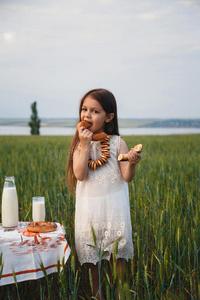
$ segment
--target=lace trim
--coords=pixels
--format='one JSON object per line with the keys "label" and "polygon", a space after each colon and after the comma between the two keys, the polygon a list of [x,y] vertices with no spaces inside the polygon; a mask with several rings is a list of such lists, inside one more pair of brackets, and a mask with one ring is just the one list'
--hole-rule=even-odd
{"label": "lace trim", "polygon": [[[110,257],[113,252],[114,247],[117,240],[118,240],[118,252],[116,258],[124,258],[127,260],[133,258],[134,252],[133,248],[132,239],[123,237],[121,231],[119,230],[113,234],[115,230],[106,230],[104,233],[104,237],[101,241],[97,241],[97,245],[98,246],[94,247],[94,243],[92,239],[90,238],[86,239],[87,235],[91,235],[91,233],[87,232],[82,233],[79,237],[79,243],[76,243],[76,249],[80,263],[82,264],[85,263],[91,263],[96,264],[99,260],[99,250],[101,246],[101,248],[102,254],[104,251],[103,259],[110,260]],[[110,236],[116,237],[116,239],[110,241]],[[100,230],[96,232],[101,232],[101,230]]]}

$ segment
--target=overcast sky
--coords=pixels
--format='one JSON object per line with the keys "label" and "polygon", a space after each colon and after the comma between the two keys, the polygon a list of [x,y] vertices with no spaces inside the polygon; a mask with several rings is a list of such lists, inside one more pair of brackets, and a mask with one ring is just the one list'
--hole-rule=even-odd
{"label": "overcast sky", "polygon": [[39,117],[43,118],[47,117],[62,118],[77,117],[80,98],[89,90],[93,88],[102,87],[110,90],[116,96],[118,107],[119,118],[199,118],[200,74],[200,1],[152,0],[54,0],[0,0],[0,117],[30,117],[31,112],[30,105],[36,100],[38,105]]}

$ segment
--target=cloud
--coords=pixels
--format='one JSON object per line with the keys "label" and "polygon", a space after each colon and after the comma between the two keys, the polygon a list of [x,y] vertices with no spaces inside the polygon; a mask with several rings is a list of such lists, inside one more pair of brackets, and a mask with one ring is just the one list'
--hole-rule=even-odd
{"label": "cloud", "polygon": [[193,6],[195,3],[195,1],[179,1],[180,4],[187,7]]}
{"label": "cloud", "polygon": [[114,0],[102,0],[100,1],[104,4],[109,4],[114,3]]}
{"label": "cloud", "polygon": [[144,13],[146,14],[142,14],[138,15],[138,19],[143,20],[156,20],[158,18],[158,14],[156,13]]}
{"label": "cloud", "polygon": [[3,35],[4,41],[9,43],[13,42],[15,38],[15,34],[12,32],[7,32],[3,33]]}
{"label": "cloud", "polygon": [[[132,94],[144,104],[138,111],[138,116],[149,112],[153,113],[153,105],[162,108],[158,105],[160,100],[169,102],[173,99],[181,99],[174,87],[174,83],[179,86],[183,85],[184,94],[192,93],[192,83],[188,84],[188,78],[183,78],[181,74],[187,72],[189,64],[192,60],[191,77],[193,81],[198,74],[199,63],[196,59],[200,49],[199,30],[200,21],[197,15],[197,3],[193,1],[194,5],[189,6],[181,3],[186,1],[174,1],[170,0],[162,3],[154,0],[149,1],[143,0],[139,2],[135,0],[102,1],[82,0],[69,1],[65,0],[31,1],[21,0],[17,1],[9,1],[0,2],[0,98],[13,103],[13,115],[19,107],[27,106],[27,101],[40,100],[41,114],[49,116],[68,116],[73,109],[74,99],[79,99],[81,95],[89,89],[98,86],[105,87],[113,91],[124,104],[119,114],[133,116],[135,109],[126,110]],[[72,101],[70,113],[67,108],[70,101]],[[4,115],[5,108],[1,107],[0,113]],[[57,108],[56,103],[60,104],[61,110]],[[46,104],[49,100],[51,104],[51,108]],[[149,96],[152,102],[149,108]],[[18,114],[23,113],[23,108]]]}

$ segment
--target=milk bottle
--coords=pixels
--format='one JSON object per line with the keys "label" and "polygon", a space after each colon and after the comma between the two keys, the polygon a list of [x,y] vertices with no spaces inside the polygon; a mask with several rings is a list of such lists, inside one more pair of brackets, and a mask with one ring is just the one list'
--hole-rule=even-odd
{"label": "milk bottle", "polygon": [[2,225],[5,227],[13,227],[18,226],[18,200],[14,177],[5,177],[5,179],[2,197]]}

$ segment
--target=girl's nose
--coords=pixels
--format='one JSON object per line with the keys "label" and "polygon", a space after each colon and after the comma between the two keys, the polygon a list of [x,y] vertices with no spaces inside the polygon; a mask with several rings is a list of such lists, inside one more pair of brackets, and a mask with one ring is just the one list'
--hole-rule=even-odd
{"label": "girl's nose", "polygon": [[88,109],[85,114],[85,116],[90,117],[90,111]]}

